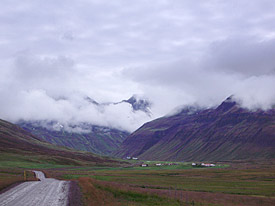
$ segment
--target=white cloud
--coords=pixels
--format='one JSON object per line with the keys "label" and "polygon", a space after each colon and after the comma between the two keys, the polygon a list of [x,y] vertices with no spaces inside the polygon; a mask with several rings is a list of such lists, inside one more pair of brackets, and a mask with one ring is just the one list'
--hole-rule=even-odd
{"label": "white cloud", "polygon": [[[275,95],[274,91],[275,85],[275,63],[274,59],[275,51],[275,47],[274,40],[256,42],[254,38],[247,39],[237,38],[235,39],[228,39],[211,44],[207,53],[197,61],[193,61],[192,59],[184,58],[180,61],[172,62],[160,65],[155,65],[150,67],[130,68],[124,70],[123,75],[142,85],[145,91],[154,91],[151,96],[161,95],[165,94],[163,98],[175,107],[181,102],[183,104],[198,104],[202,106],[215,106],[232,94],[236,95],[242,102],[244,107],[253,108],[261,108],[268,109],[275,104]],[[155,88],[163,88],[171,92],[176,92],[173,96],[178,98],[178,100],[167,98],[170,94]]]}
{"label": "white cloud", "polygon": [[111,106],[100,111],[82,100],[84,96],[89,96],[100,102],[115,102],[128,98],[133,94],[142,94],[153,102],[152,110],[155,118],[167,113],[179,105],[195,103],[206,106],[214,106],[231,94],[238,96],[246,107],[253,108],[257,107],[268,108],[274,103],[274,68],[275,44],[274,40],[275,4],[274,0],[240,1],[236,0],[230,1],[184,1],[180,0],[130,1],[124,0],[112,1],[102,0],[36,1],[2,0],[0,12],[0,118],[15,121],[21,118],[28,119],[51,119],[67,122],[78,122],[85,121],[102,125],[133,130],[149,119],[140,112],[133,113],[127,105]]}

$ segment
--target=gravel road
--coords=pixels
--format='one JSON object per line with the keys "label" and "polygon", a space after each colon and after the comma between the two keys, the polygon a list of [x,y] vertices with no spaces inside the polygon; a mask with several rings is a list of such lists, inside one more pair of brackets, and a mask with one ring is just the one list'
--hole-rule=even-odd
{"label": "gravel road", "polygon": [[70,182],[66,181],[61,181],[51,178],[45,178],[45,176],[42,172],[38,171],[34,171],[37,178],[42,181],[35,181],[25,182],[15,187],[0,195],[0,206],[66,206],[68,203],[68,196],[69,186]]}

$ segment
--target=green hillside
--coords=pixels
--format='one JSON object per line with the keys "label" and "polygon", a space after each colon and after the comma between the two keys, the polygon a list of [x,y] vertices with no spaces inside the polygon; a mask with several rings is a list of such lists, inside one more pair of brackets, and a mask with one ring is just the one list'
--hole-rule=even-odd
{"label": "green hillside", "polygon": [[121,157],[132,156],[138,157],[142,159],[153,160],[199,161],[211,160],[215,161],[236,160],[261,159],[270,159],[275,158],[275,110],[264,111],[260,110],[255,111],[251,111],[242,108],[235,102],[228,99],[215,109],[200,109],[196,110],[189,108],[176,115],[168,117],[164,117],[145,124],[126,139],[116,154]]}
{"label": "green hillside", "polygon": [[26,122],[22,121],[17,124],[27,131],[44,140],[55,145],[64,146],[75,149],[75,150],[86,151],[101,155],[109,155],[115,151],[121,144],[129,134],[128,132],[99,126],[89,125],[89,132],[69,132],[64,129],[56,130],[46,128],[42,126],[38,123]]}
{"label": "green hillside", "polygon": [[18,126],[3,120],[0,120],[0,152],[1,156],[0,160],[2,168],[5,164],[8,168],[12,164],[19,164],[16,166],[25,166],[22,164],[33,164],[35,167],[35,164],[42,164],[75,165],[106,165],[115,164],[119,162],[110,159],[101,157],[88,152],[81,152],[73,150],[68,148],[56,146],[39,139],[35,136],[24,130]]}

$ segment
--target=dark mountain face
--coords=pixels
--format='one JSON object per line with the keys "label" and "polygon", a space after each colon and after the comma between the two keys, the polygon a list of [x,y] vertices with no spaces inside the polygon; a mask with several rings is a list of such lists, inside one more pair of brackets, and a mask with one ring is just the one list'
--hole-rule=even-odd
{"label": "dark mountain face", "polygon": [[102,158],[91,153],[83,152],[79,152],[63,147],[59,147],[51,144],[44,141],[18,126],[0,119],[0,153],[1,157],[5,157],[8,155],[14,155],[21,156],[28,159],[29,156],[30,160],[39,163],[43,162],[63,164],[74,165],[92,165],[100,163],[114,162],[113,160]]}
{"label": "dark mountain face", "polygon": [[132,107],[134,111],[138,111],[139,110],[144,112],[148,114],[149,115],[151,114],[150,110],[151,104],[148,100],[144,99],[139,99],[134,96],[133,96],[127,100],[124,100],[121,102],[125,102],[131,104]]}
{"label": "dark mountain face", "polygon": [[151,115],[151,111],[150,110],[151,106],[151,102],[149,100],[145,99],[138,98],[136,95],[134,95],[127,100],[123,100],[119,102],[113,102],[103,103],[99,103],[93,99],[89,97],[85,97],[85,101],[89,102],[89,103],[99,107],[104,107],[110,105],[116,105],[124,103],[130,104],[134,112],[136,111],[140,111],[144,112],[148,115]]}
{"label": "dark mountain face", "polygon": [[[80,123],[77,125],[70,125],[67,127],[58,122],[54,121],[46,120],[48,121],[20,121],[16,124],[23,128],[27,131],[50,143],[55,144],[60,146],[64,146],[72,148],[78,150],[87,151],[102,155],[109,155],[116,151],[129,134],[128,132],[121,130],[108,127],[99,126],[86,123]],[[90,104],[101,110],[105,107],[112,104],[120,104],[125,103],[130,104],[133,109],[133,112],[137,111],[141,111],[146,113],[147,115],[151,115],[150,110],[150,103],[146,100],[142,99],[138,99],[134,96],[126,100],[116,103],[100,103],[87,96],[83,99]],[[60,98],[65,100],[65,97]]]}
{"label": "dark mountain face", "polygon": [[116,154],[121,157],[130,156],[136,156],[143,159],[160,160],[195,161],[210,160],[216,161],[225,160],[253,159],[270,158],[275,158],[275,110],[264,111],[260,110],[256,111],[250,111],[240,107],[232,98],[228,98],[221,105],[214,109],[202,109],[186,108],[176,115],[161,118],[145,124],[126,139]]}
{"label": "dark mountain face", "polygon": [[31,122],[21,121],[16,123],[21,127],[27,131],[48,142],[56,145],[69,147],[78,150],[87,151],[102,155],[109,155],[115,151],[121,144],[129,134],[128,132],[115,129],[88,124],[70,125],[71,131],[67,129],[60,123],[51,121],[52,122]]}
{"label": "dark mountain face", "polygon": [[225,112],[231,109],[231,108],[237,106],[235,107],[240,107],[238,103],[237,102],[233,100],[233,96],[228,97],[221,105],[220,105],[216,108],[216,112]]}

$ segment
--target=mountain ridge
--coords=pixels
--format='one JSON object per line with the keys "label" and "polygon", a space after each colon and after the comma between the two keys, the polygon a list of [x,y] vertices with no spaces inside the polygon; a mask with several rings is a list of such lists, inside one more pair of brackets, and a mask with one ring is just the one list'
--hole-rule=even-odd
{"label": "mountain ridge", "polygon": [[[77,150],[84,151],[92,152],[101,155],[109,155],[113,153],[120,145],[130,133],[127,131],[106,126],[102,126],[94,124],[82,122],[83,123],[67,123],[65,124],[61,122],[49,120],[33,121],[20,120],[15,123],[24,129],[29,132],[48,142],[56,145],[69,147]],[[135,95],[126,100],[123,100],[119,102],[105,103],[99,103],[95,100],[87,96],[83,98],[87,103],[92,105],[99,109],[101,109],[109,105],[117,105],[122,103],[131,105],[133,112],[141,111],[142,112],[149,116],[151,115],[150,107],[151,103],[147,100],[143,98],[139,98]],[[62,99],[66,99],[64,96]]]}
{"label": "mountain ridge", "polygon": [[57,122],[47,122],[41,123],[39,122],[21,121],[16,123],[18,125],[27,131],[37,136],[45,141],[56,145],[68,147],[77,150],[82,151],[86,151],[94,153],[101,155],[109,155],[117,149],[123,141],[129,134],[128,132],[110,128],[88,124],[82,125],[76,125],[76,129],[71,131],[71,132],[66,130],[63,125]]}
{"label": "mountain ridge", "polygon": [[116,163],[117,161],[96,155],[91,153],[83,152],[76,151],[65,147],[59,147],[51,144],[45,141],[14,124],[0,119],[0,147],[1,161],[8,161],[10,160],[5,158],[12,158],[16,157],[28,162],[56,164],[73,165],[84,165],[105,164]]}
{"label": "mountain ridge", "polygon": [[240,105],[231,97],[222,102],[217,108],[203,109],[199,109],[195,111],[182,110],[178,114],[157,119],[145,124],[133,133],[125,140],[120,148],[115,154],[120,157],[131,156],[136,156],[142,159],[155,160],[167,160],[188,161],[197,160],[201,161],[206,160],[229,160],[254,158],[258,159],[263,158],[275,158],[275,110],[273,109],[266,111],[261,110],[253,111],[240,107]]}

